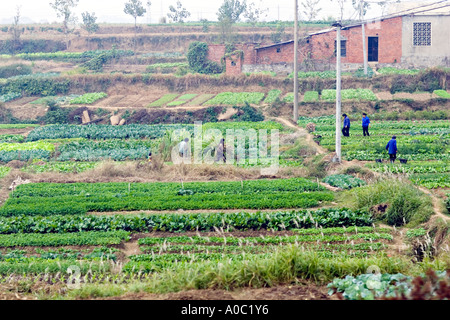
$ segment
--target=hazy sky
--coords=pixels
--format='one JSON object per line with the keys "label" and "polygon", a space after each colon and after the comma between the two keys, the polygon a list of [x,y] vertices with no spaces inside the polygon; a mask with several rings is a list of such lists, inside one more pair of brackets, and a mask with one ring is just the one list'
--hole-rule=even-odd
{"label": "hazy sky", "polygon": [[[1,0],[0,22],[9,23],[5,19],[12,21],[12,18],[15,14],[17,6],[21,6],[21,16],[23,23],[26,17],[36,22],[59,22],[63,20],[57,17],[55,12],[50,6],[50,0]],[[129,0],[80,0],[74,11],[80,23],[81,21],[81,12],[87,11],[94,12],[98,18],[97,22],[126,23],[134,23],[134,19],[123,12],[124,4]],[[183,5],[191,14],[187,21],[197,21],[203,18],[212,21],[217,21],[217,17],[216,13],[224,0],[180,0]],[[264,20],[266,21],[281,20],[294,20],[294,0],[247,0],[247,4],[253,2],[259,7],[269,9],[268,15]],[[166,16],[170,5],[176,5],[176,0],[151,0],[150,14],[145,13],[145,16],[137,19],[137,23],[156,23],[162,16]],[[321,18],[326,18],[330,16],[337,17],[337,9],[336,0],[321,0],[319,6],[323,9],[319,12]],[[354,16],[355,11],[351,4],[351,0],[347,0],[347,10],[344,16],[344,20]],[[368,18],[381,16],[381,12],[378,5],[374,4],[371,10],[367,16]],[[303,0],[298,0],[299,7],[302,8],[300,4]],[[141,0],[144,5],[148,0]]]}

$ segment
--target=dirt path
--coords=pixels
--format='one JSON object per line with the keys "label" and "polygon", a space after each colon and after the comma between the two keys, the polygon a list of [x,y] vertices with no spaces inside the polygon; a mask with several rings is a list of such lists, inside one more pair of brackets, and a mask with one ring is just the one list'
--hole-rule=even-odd
{"label": "dirt path", "polygon": [[288,127],[295,129],[298,133],[300,133],[302,137],[304,137],[308,145],[314,146],[315,149],[318,154],[326,154],[329,152],[328,151],[314,142],[312,137],[305,129],[300,127],[291,121],[280,117],[275,117],[277,118],[273,118],[277,121],[280,122]]}
{"label": "dirt path", "polygon": [[447,216],[442,213],[440,209],[439,202],[440,201],[430,190],[423,187],[418,187],[419,191],[420,190],[431,197],[432,198],[433,208],[436,215],[441,218],[445,221],[450,221],[450,217]]}
{"label": "dirt path", "polygon": [[123,242],[123,249],[121,249],[122,254],[123,253],[125,262],[129,261],[129,256],[133,255],[137,255],[142,254],[142,253],[139,247],[138,240],[135,240],[131,239],[133,240]]}

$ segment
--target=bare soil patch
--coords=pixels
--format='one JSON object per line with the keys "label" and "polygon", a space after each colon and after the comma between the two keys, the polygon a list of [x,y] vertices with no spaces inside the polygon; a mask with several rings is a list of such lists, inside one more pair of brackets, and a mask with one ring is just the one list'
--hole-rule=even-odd
{"label": "bare soil patch", "polygon": [[336,300],[336,296],[329,296],[327,293],[328,290],[325,285],[318,285],[312,282],[304,281],[299,284],[282,284],[267,288],[244,288],[231,291],[220,289],[213,289],[191,290],[165,294],[139,293],[130,293],[118,297],[104,298],[100,300]]}
{"label": "bare soil patch", "polygon": [[410,99],[418,101],[426,101],[432,99],[433,97],[431,93],[410,93],[402,92],[398,92],[393,95],[393,99]]}
{"label": "bare soil patch", "polygon": [[383,100],[392,100],[393,95],[389,92],[378,92],[374,94],[376,95],[378,99]]}

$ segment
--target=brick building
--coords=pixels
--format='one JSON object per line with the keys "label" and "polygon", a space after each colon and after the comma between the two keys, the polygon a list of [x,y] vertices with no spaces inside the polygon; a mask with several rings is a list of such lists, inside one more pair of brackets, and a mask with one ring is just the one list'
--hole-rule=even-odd
{"label": "brick building", "polygon": [[[428,5],[408,9],[403,6],[394,8],[395,12],[404,12],[404,14],[391,14],[385,17],[364,22],[366,51],[369,64],[374,67],[393,66],[404,68],[415,68],[435,66],[450,67],[450,34],[447,27],[450,23],[450,3],[432,6]],[[239,63],[228,61],[226,74],[235,74],[243,72],[273,71],[279,74],[288,74],[293,71],[294,40],[263,46],[249,44],[236,46],[237,49],[243,52]],[[335,68],[336,28],[332,28],[311,34],[299,39],[299,70],[330,70]],[[343,70],[355,70],[363,66],[362,28],[363,22],[350,25],[343,26],[341,32],[341,61]],[[223,59],[225,51],[225,46],[210,46],[210,56],[212,60]]]}

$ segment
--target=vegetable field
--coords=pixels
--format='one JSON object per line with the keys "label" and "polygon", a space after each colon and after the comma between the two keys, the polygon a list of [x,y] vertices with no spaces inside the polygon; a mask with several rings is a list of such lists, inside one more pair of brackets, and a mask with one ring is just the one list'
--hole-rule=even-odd
{"label": "vegetable field", "polygon": [[[386,161],[389,157],[385,148],[386,145],[393,135],[396,136],[398,151],[397,157],[409,160],[429,160],[446,161],[450,160],[450,152],[449,141],[450,125],[448,120],[442,120],[428,121],[425,120],[421,121],[373,121],[370,126],[370,137],[363,137],[361,121],[351,123],[350,137],[343,137],[341,141],[342,149],[342,154],[346,160],[350,161],[354,159],[365,161],[373,161],[376,159],[382,159]],[[310,122],[316,123],[316,127],[313,133],[322,146],[326,148],[330,151],[334,151],[335,145],[335,121],[333,117],[311,118],[304,118],[299,120],[299,125],[305,127]]]}

